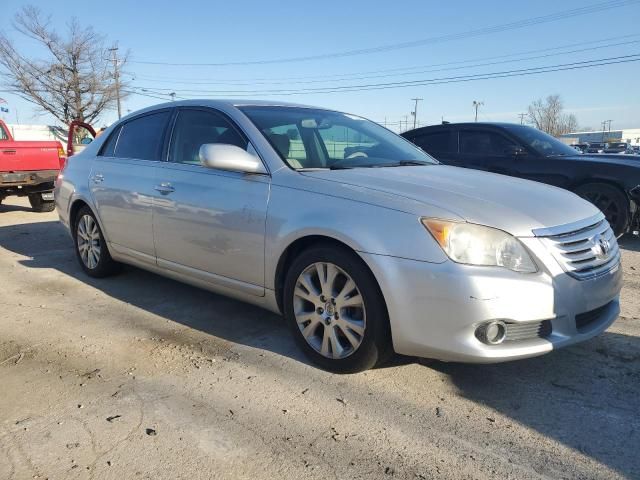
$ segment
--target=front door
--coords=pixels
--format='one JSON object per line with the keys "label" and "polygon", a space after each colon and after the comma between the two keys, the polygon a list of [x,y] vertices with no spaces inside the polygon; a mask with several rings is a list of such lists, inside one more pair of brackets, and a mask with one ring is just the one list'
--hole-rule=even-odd
{"label": "front door", "polygon": [[220,286],[231,288],[260,296],[264,295],[264,255],[265,227],[270,181],[270,176],[218,170],[205,167],[199,161],[199,146],[209,143],[232,144],[245,149],[252,148],[244,136],[227,117],[213,109],[183,108],[177,115],[169,148],[169,161],[158,168],[157,187],[164,192],[154,203],[154,235],[158,266]]}
{"label": "front door", "polygon": [[517,146],[514,142],[503,135],[497,132],[491,130],[479,128],[472,128],[470,129],[461,129],[459,133],[459,140],[460,156],[463,166],[507,175],[517,176],[516,170],[514,163],[515,159],[513,155],[513,149]]}
{"label": "front door", "polygon": [[114,130],[101,149],[95,161],[90,175],[89,184],[107,239],[116,254],[124,255],[132,259],[149,263],[155,263],[155,252],[153,239],[152,206],[154,199],[159,193],[154,189],[157,166],[163,159],[165,133],[171,116],[171,110],[165,110],[136,117]]}

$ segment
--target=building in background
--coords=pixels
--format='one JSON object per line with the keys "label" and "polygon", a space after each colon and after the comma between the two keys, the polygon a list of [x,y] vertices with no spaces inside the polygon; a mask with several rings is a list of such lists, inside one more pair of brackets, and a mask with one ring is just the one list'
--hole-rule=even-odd
{"label": "building in background", "polygon": [[640,128],[635,129],[629,129],[605,131],[575,132],[565,134],[560,136],[559,139],[565,143],[569,144],[586,143],[617,142],[625,142],[635,146],[640,145]]}
{"label": "building in background", "polygon": [[55,140],[60,141],[66,146],[68,131],[67,129],[55,126],[43,125],[7,124],[8,127],[13,137],[17,141],[46,141]]}

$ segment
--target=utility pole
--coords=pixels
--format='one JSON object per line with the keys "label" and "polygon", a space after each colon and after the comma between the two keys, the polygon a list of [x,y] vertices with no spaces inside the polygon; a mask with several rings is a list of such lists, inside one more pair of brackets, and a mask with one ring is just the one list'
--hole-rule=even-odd
{"label": "utility pole", "polygon": [[108,50],[111,51],[113,55],[114,77],[116,92],[117,107],[118,119],[122,118],[121,117],[121,102],[120,87],[119,74],[118,63],[118,59],[117,55],[118,47],[113,47]]}
{"label": "utility pole", "polygon": [[602,140],[601,138],[602,143],[604,143],[607,120],[606,120],[602,122]]}
{"label": "utility pole", "polygon": [[608,126],[608,139],[612,138],[611,137],[611,126],[612,120],[607,120]]}
{"label": "utility pole", "polygon": [[423,100],[423,98],[412,98],[411,101],[412,99],[415,103],[414,109],[411,113],[413,116],[413,127],[415,130],[417,122],[418,102]]}
{"label": "utility pole", "polygon": [[520,124],[523,125],[524,125],[524,119],[527,115],[527,113],[521,113],[517,115],[520,117]]}
{"label": "utility pole", "polygon": [[478,110],[480,106],[484,105],[484,102],[482,101],[476,101],[474,100],[472,104],[475,109],[475,122],[477,122],[478,118]]}

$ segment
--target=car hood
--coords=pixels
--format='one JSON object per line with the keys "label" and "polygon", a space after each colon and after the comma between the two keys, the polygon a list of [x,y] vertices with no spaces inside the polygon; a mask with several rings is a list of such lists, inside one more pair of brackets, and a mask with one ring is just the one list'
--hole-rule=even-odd
{"label": "car hood", "polygon": [[[382,192],[409,199],[424,205],[434,207],[438,210],[451,212],[451,219],[461,218],[469,222],[498,228],[517,236],[533,236],[532,230],[569,224],[592,217],[599,212],[594,206],[572,193],[558,188],[526,180],[480,171],[441,165],[430,166],[365,168],[343,170],[304,172],[306,176],[321,180],[338,183],[344,189],[353,189],[360,197],[367,192]],[[429,209],[425,207],[423,215],[429,215]]]}

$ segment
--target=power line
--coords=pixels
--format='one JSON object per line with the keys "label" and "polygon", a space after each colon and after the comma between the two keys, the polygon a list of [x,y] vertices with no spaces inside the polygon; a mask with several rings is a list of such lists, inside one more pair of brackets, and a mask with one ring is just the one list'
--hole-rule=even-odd
{"label": "power line", "polygon": [[[195,95],[204,94],[217,96],[232,95],[265,95],[269,94],[290,95],[314,93],[328,93],[349,92],[420,86],[465,82],[484,79],[503,78],[561,71],[574,70],[607,65],[628,63],[640,61],[640,53],[626,56],[611,57],[591,60],[529,68],[468,75],[383,83],[366,84],[342,86],[302,89],[297,90],[291,89],[253,90],[195,90],[183,89],[174,91],[189,95]],[[162,90],[160,87],[154,90]]]}
{"label": "power line", "polygon": [[616,0],[597,3],[587,6],[575,8],[541,16],[529,18],[503,24],[481,28],[464,32],[426,38],[412,41],[359,49],[315,55],[263,60],[203,63],[196,63],[131,60],[130,63],[169,66],[228,66],[255,65],[302,62],[307,61],[346,57],[391,51],[396,50],[434,44],[475,37],[552,22],[626,6],[639,3],[639,0]]}
{"label": "power line", "polygon": [[[566,51],[516,59],[451,67],[445,67],[451,65],[458,65],[489,60],[502,59],[527,54],[551,51],[566,48],[602,42],[606,40],[587,42],[563,46],[483,58],[444,63],[375,71],[367,73],[397,72],[378,75],[365,76],[366,72],[339,75],[333,76],[291,77],[293,80],[283,81],[278,81],[286,78],[263,79],[233,79],[206,81],[192,81],[183,79],[173,80],[161,80],[168,77],[161,77],[141,75],[131,75],[135,78],[144,79],[158,83],[196,85],[279,85],[325,83],[332,78],[337,82],[361,79],[381,78],[399,75],[409,75],[423,73],[471,68],[539,59],[596,50],[613,47],[640,43],[640,40],[634,40]],[[613,37],[619,39],[640,36],[640,34],[633,34],[620,37]],[[313,78],[313,80],[301,81],[294,78],[302,79],[307,78]],[[418,71],[408,72],[417,69],[423,69]],[[431,68],[442,66],[446,68]]]}

